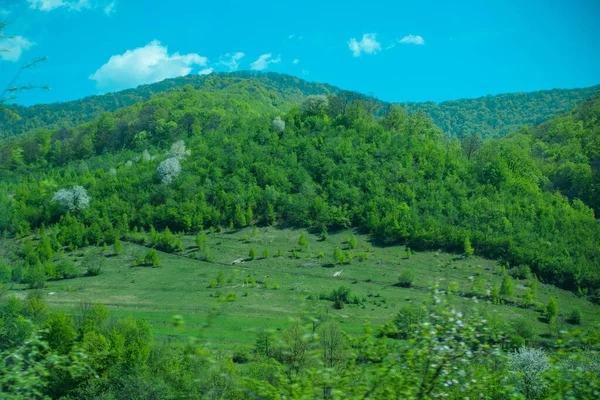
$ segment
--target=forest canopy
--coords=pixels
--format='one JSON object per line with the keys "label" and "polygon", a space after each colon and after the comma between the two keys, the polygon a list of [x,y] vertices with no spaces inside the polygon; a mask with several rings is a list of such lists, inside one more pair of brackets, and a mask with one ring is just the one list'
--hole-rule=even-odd
{"label": "forest canopy", "polygon": [[[600,227],[592,209],[579,199],[568,199],[548,185],[552,175],[530,155],[526,138],[517,136],[504,140],[492,140],[466,150],[465,143],[449,137],[421,112],[409,116],[401,106],[382,107],[380,103],[346,94],[308,97],[303,104],[280,111],[272,105],[272,93],[263,85],[242,86],[249,81],[241,81],[238,93],[227,91],[207,92],[187,84],[182,90],[159,95],[77,127],[40,131],[36,135],[9,142],[0,148],[0,166],[3,178],[0,187],[0,230],[21,237],[42,226],[55,226],[63,244],[72,248],[108,242],[134,228],[192,232],[208,227],[244,227],[252,223],[334,228],[357,227],[383,243],[406,243],[412,248],[462,250],[467,239],[477,254],[500,259],[511,265],[527,265],[545,281],[570,289],[600,287]],[[75,186],[84,187],[90,198],[88,208],[66,214],[52,199],[56,191]],[[182,139],[191,155],[168,162],[171,146]]]}

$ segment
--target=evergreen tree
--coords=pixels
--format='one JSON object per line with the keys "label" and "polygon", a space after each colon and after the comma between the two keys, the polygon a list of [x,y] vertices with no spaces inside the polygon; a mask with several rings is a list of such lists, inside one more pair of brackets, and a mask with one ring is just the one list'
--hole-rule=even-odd
{"label": "evergreen tree", "polygon": [[116,238],[115,238],[113,246],[114,248],[114,254],[121,254],[123,250],[123,245],[120,239],[118,237]]}
{"label": "evergreen tree", "polygon": [[470,238],[468,237],[466,237],[463,244],[463,253],[466,258],[471,257],[474,253],[474,249],[471,244]]}
{"label": "evergreen tree", "polygon": [[500,291],[500,295],[510,297],[514,295],[514,286],[512,278],[510,276],[506,275],[503,280],[501,286]]}
{"label": "evergreen tree", "polygon": [[548,302],[546,306],[545,311],[546,316],[549,321],[553,320],[558,314],[558,302],[556,297],[551,297]]}

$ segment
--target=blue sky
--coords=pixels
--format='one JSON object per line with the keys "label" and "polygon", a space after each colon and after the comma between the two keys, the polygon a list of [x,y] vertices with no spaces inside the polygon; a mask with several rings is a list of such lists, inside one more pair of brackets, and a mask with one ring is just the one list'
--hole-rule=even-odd
{"label": "blue sky", "polygon": [[374,95],[386,101],[439,101],[509,92],[589,86],[600,83],[600,6],[596,0],[546,1],[353,1],[250,1],[58,0],[0,0],[0,19],[9,23],[3,32],[13,38],[0,39],[0,48],[11,52],[0,52],[0,84],[3,88],[20,66],[38,57],[47,56],[47,62],[22,74],[19,84],[47,84],[53,88],[49,91],[34,91],[20,95],[18,102],[24,104],[56,102],[127,88],[178,75],[249,69],[287,73],[312,81],[326,82],[347,89]]}

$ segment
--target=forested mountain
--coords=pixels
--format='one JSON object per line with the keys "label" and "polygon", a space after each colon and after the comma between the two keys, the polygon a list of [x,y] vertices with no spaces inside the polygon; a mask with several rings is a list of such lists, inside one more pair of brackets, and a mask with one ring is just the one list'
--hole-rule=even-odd
{"label": "forested mountain", "polygon": [[74,101],[61,103],[43,104],[26,107],[15,105],[0,110],[0,140],[38,129],[71,128],[99,117],[104,112],[114,111],[147,99],[158,93],[181,89],[188,84],[197,89],[208,92],[220,91],[233,94],[252,93],[258,90],[268,90],[271,104],[274,108],[300,102],[304,97],[310,95],[336,93],[341,90],[326,84],[312,83],[288,75],[273,73],[260,73],[248,71],[239,72],[212,74],[200,76],[192,75],[171,79],[167,79],[159,82],[113,93],[88,97]]}
{"label": "forested mountain", "polygon": [[[357,227],[386,243],[408,243],[412,248],[462,250],[468,242],[478,254],[501,259],[511,266],[525,265],[535,271],[542,280],[570,289],[600,287],[600,225],[588,206],[547,190],[547,177],[518,140],[492,140],[467,155],[458,140],[450,139],[423,114],[408,115],[399,105],[382,110],[369,99],[351,99],[347,96],[311,96],[285,113],[274,108],[270,91],[209,92],[189,86],[180,91],[168,93],[120,110],[73,129],[57,129],[6,144],[0,149],[0,230],[22,236],[42,226],[56,226],[57,241],[70,248],[111,241],[133,229],[169,228],[174,231],[197,231],[202,227],[242,227],[251,223],[289,225],[322,228]],[[90,196],[89,206],[67,210],[54,200],[59,190],[75,186],[82,186]]]}
{"label": "forested mountain", "polygon": [[600,216],[600,94],[585,101],[570,112],[534,127],[526,127],[519,132],[508,136],[507,141],[520,145],[537,162],[537,166],[547,179],[546,187],[547,191],[557,191],[571,199],[580,199],[595,210],[596,216]]}
{"label": "forested mountain", "polygon": [[574,107],[582,101],[600,92],[600,84],[592,87],[577,89],[558,89],[539,91],[527,93],[514,93],[502,94],[494,96],[490,95],[473,99],[463,99],[442,102],[438,104],[432,102],[422,103],[406,102],[401,105],[410,113],[420,111],[431,117],[435,124],[451,135],[461,138],[471,135],[479,135],[483,138],[494,137],[501,137],[518,130],[525,125],[535,125],[545,121]]}
{"label": "forested mountain", "polygon": [[[329,94],[340,94],[342,90],[331,85],[310,82],[288,75],[273,73],[260,73],[248,71],[221,73],[201,76],[193,75],[166,80],[156,83],[105,95],[93,96],[70,102],[37,105],[30,107],[13,105],[6,109],[0,109],[0,140],[41,129],[71,128],[99,117],[105,111],[111,112],[147,99],[158,93],[177,90],[189,84],[196,89],[208,92],[220,91],[232,94],[252,93],[258,90],[268,90],[272,107],[282,107],[286,111],[293,103],[298,104],[306,95]],[[437,104],[432,102],[420,103],[405,102],[400,104],[411,114],[420,111],[432,118],[435,124],[448,134],[461,138],[474,134],[483,137],[500,137],[516,131],[525,125],[532,125],[540,123],[569,110],[582,101],[599,92],[600,86],[579,89],[559,89],[526,93],[516,93],[448,101]],[[371,102],[377,103],[384,109],[391,105],[371,98]],[[368,98],[354,92],[353,97]]]}

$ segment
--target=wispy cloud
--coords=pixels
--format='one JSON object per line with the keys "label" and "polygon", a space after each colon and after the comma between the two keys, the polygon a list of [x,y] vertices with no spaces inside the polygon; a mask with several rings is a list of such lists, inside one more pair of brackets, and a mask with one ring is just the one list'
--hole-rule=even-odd
{"label": "wispy cloud", "polygon": [[115,5],[116,5],[115,1],[113,1],[107,5],[103,8],[104,13],[107,15],[111,15],[115,10]]}
{"label": "wispy cloud", "polygon": [[203,69],[198,72],[198,75],[207,75],[213,72],[214,70],[214,68],[211,67]]}
{"label": "wispy cloud", "polygon": [[296,58],[297,59],[295,59],[291,62],[294,64],[299,64],[300,60]]}
{"label": "wispy cloud", "polygon": [[406,36],[399,40],[398,41],[399,43],[406,44],[424,45],[426,43],[425,42],[422,36],[418,35],[413,35],[411,34]]}
{"label": "wispy cloud", "polygon": [[246,55],[242,52],[237,52],[233,53],[228,53],[223,56],[220,57],[219,64],[226,66],[231,71],[235,71],[239,68],[240,60]]}
{"label": "wispy cloud", "polygon": [[13,37],[0,39],[0,59],[6,61],[10,61],[15,62],[19,60],[23,51],[33,46],[34,43],[21,36],[15,36]]}
{"label": "wispy cloud", "polygon": [[254,62],[250,65],[252,70],[256,70],[260,71],[265,69],[267,68],[269,64],[276,64],[280,62],[281,58],[278,56],[277,58],[273,58],[271,53],[267,53],[262,55]]}
{"label": "wispy cloud", "polygon": [[31,9],[49,12],[56,9],[63,8],[75,11],[80,11],[86,9],[102,9],[105,14],[109,15],[114,11],[115,1],[105,0],[27,0]]}
{"label": "wispy cloud", "polygon": [[359,57],[362,53],[371,54],[375,54],[381,50],[381,45],[376,39],[376,34],[372,33],[362,35],[362,40],[358,41],[354,38],[350,39],[348,43],[350,49],[353,53],[353,57]]}
{"label": "wispy cloud", "polygon": [[118,90],[137,86],[141,84],[152,83],[166,79],[190,74],[194,66],[206,66],[208,59],[194,53],[183,55],[177,53],[169,54],[167,47],[155,40],[143,47],[129,50],[122,54],[114,55],[89,78],[95,81],[98,88],[103,91]]}

